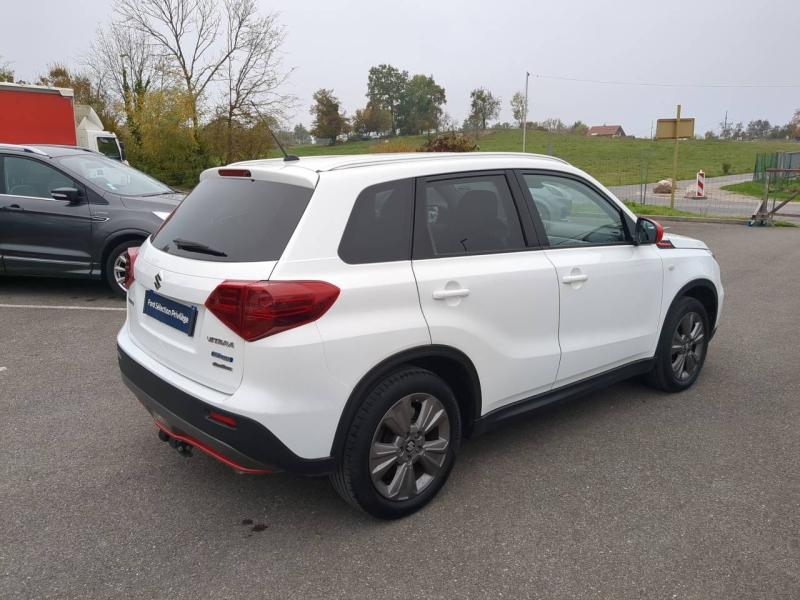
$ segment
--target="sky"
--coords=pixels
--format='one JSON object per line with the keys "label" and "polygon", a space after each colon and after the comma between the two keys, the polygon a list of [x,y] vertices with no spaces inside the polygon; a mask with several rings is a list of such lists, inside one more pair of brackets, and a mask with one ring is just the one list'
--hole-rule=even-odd
{"label": "sky", "polygon": [[[676,0],[672,2],[613,0],[601,1],[479,0],[258,0],[264,12],[278,12],[286,31],[283,65],[293,69],[286,90],[299,98],[291,123],[310,125],[309,105],[315,89],[332,88],[349,114],[364,105],[368,70],[372,66],[387,62],[409,72],[430,75],[447,90],[446,112],[460,124],[469,111],[469,90],[484,86],[502,99],[501,121],[512,121],[509,101],[514,92],[524,90],[526,70],[531,73],[529,88],[529,121],[557,117],[569,124],[579,119],[589,124],[619,124],[631,135],[648,136],[654,119],[672,117],[679,102],[684,116],[696,118],[696,134],[718,128],[726,113],[732,122],[764,118],[775,124],[785,124],[800,105],[800,60],[797,53],[800,19],[799,0]],[[111,0],[0,0],[0,61],[9,62],[18,79],[32,80],[56,59],[79,67],[95,34],[112,16]]]}

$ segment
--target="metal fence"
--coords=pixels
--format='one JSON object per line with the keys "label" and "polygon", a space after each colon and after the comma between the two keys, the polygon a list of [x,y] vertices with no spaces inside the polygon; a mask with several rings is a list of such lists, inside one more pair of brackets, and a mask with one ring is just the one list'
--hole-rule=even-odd
{"label": "metal fence", "polygon": [[[777,169],[784,170],[784,174],[780,175],[781,178],[791,178],[796,177],[786,170],[800,169],[800,152],[785,152],[781,153],[761,153],[757,154],[753,175],[753,181],[764,181],[766,176],[767,169]],[[775,172],[772,176],[775,177]]]}

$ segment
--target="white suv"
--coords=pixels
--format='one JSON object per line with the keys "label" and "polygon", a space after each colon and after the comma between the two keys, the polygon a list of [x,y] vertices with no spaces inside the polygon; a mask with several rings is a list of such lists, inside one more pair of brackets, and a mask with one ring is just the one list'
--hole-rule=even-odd
{"label": "white suv", "polygon": [[204,172],[197,187],[140,250],[131,252],[127,320],[118,337],[119,361],[124,380],[154,417],[161,439],[185,453],[196,447],[244,474],[287,470],[311,475],[328,474],[344,499],[379,518],[397,518],[421,508],[440,490],[452,468],[462,439],[543,406],[641,373],[662,391],[683,391],[696,381],[720,315],[723,295],[718,264],[704,242],[665,233],[658,223],[636,217],[595,179],[559,159],[528,154],[473,153],[344,156],[244,162]]}

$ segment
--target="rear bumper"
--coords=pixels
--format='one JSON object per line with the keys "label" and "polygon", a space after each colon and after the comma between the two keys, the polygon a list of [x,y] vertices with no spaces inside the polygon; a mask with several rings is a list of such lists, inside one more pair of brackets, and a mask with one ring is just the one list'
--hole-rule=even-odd
{"label": "rear bumper", "polygon": [[[197,448],[240,472],[249,473],[262,473],[285,471],[308,475],[321,475],[333,472],[335,465],[333,457],[317,459],[307,459],[297,456],[271,432],[261,424],[249,418],[214,407],[164,381],[134,360],[118,346],[118,359],[123,381],[133,392],[150,413],[159,428],[166,433]],[[211,420],[207,416],[212,411],[233,417],[237,423],[235,429]]]}

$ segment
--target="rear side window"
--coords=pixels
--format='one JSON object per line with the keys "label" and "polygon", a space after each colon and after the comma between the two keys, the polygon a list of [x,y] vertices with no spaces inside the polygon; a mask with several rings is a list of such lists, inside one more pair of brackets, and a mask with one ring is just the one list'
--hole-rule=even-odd
{"label": "rear side window", "polygon": [[426,181],[421,188],[423,216],[428,234],[422,238],[421,258],[431,254],[435,256],[445,256],[504,252],[525,249],[525,244],[520,223],[507,181],[503,175],[482,175],[471,177]]}
{"label": "rear side window", "polygon": [[212,179],[203,180],[180,205],[152,239],[152,244],[159,249],[170,254],[201,260],[224,262],[254,262],[279,260],[310,199],[313,189],[282,183],[245,179]]}
{"label": "rear side window", "polygon": [[359,194],[345,228],[338,252],[341,259],[350,264],[360,264],[410,260],[413,210],[413,184],[411,180],[403,180],[368,187]]}

